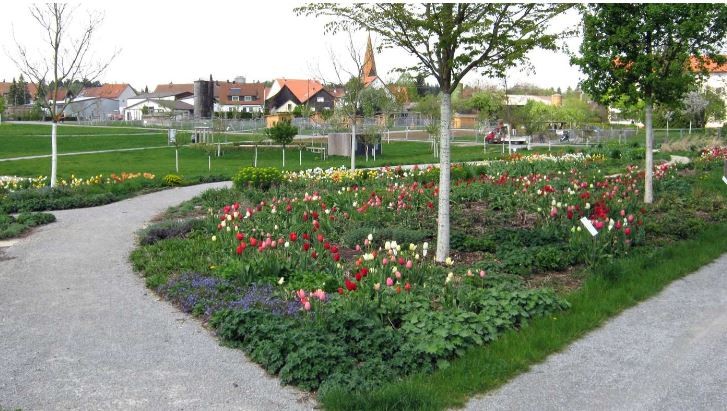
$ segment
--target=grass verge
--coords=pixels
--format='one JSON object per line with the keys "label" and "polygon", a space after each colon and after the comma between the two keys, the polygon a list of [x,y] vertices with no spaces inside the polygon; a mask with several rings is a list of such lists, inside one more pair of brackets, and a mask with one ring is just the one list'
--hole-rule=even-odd
{"label": "grass verge", "polygon": [[520,373],[528,370],[531,365],[541,362],[549,355],[558,351],[601,325],[609,318],[656,294],[673,281],[694,271],[717,258],[727,250],[727,225],[717,225],[706,230],[690,240],[682,241],[649,253],[643,253],[615,263],[609,268],[610,277],[591,275],[579,290],[566,296],[573,308],[555,317],[540,318],[521,330],[508,332],[491,344],[471,350],[463,357],[453,362],[451,367],[427,375],[419,374],[374,391],[351,393],[333,390],[319,399],[327,410],[399,410],[403,409],[434,410],[463,406],[473,395],[497,388]]}

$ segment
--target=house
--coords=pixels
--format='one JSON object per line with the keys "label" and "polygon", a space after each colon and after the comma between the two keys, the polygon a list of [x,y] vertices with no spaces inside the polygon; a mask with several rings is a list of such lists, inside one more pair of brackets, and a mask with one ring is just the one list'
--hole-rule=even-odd
{"label": "house", "polygon": [[83,89],[71,102],[66,105],[64,112],[65,117],[75,117],[79,119],[121,119],[124,110],[128,104],[128,99],[136,96],[136,92],[129,84],[124,83],[120,84],[105,84],[99,87],[92,87]]}
{"label": "house", "polygon": [[266,97],[264,84],[260,83],[239,83],[235,81],[231,82],[218,82],[216,88],[217,105],[215,103],[215,111],[220,112],[228,112],[233,111],[251,113],[258,113],[263,111]]}
{"label": "house", "polygon": [[123,112],[123,118],[127,121],[143,120],[146,117],[164,117],[166,118],[173,117],[178,119],[183,118],[188,118],[193,115],[194,105],[182,100],[177,100],[163,96],[166,93],[150,93],[141,99],[137,98],[133,99],[133,103],[126,107]]}
{"label": "house", "polygon": [[[705,68],[707,71],[707,75],[702,84],[702,88],[711,88],[716,94],[720,95],[727,106],[727,63],[721,64],[721,65],[711,61],[706,61]],[[707,122],[706,127],[710,128],[715,127],[722,127],[726,120],[726,118],[718,119],[710,118]],[[699,63],[693,56],[690,60],[691,65],[694,70],[699,70]]]}
{"label": "house", "polygon": [[332,93],[325,89],[321,83],[316,80],[306,79],[276,79],[273,83],[265,99],[265,105],[271,114],[279,112],[293,112],[296,107],[305,105],[312,111],[317,112],[334,109],[334,97]]}

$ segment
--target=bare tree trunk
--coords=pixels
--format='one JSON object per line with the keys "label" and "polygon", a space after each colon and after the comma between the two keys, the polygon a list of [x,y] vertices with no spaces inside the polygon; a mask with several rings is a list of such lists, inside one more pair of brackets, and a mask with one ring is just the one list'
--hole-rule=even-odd
{"label": "bare tree trunk", "polygon": [[439,185],[437,250],[435,260],[442,263],[449,256],[450,242],[450,206],[449,202],[450,194],[450,132],[451,110],[451,93],[442,93],[441,110],[440,151],[440,180]]}
{"label": "bare tree trunk", "polygon": [[51,172],[50,183],[51,187],[55,187],[57,179],[57,123],[54,117],[52,124],[51,135]]}
{"label": "bare tree trunk", "polygon": [[355,170],[355,162],[356,140],[356,119],[354,118],[352,122],[351,151],[351,170]]}
{"label": "bare tree trunk", "polygon": [[282,168],[285,168],[285,146],[283,146],[282,155]]}
{"label": "bare tree trunk", "polygon": [[645,156],[646,160],[644,202],[648,204],[653,203],[653,147],[654,143],[653,132],[653,106],[650,100],[645,103],[645,118],[646,140]]}

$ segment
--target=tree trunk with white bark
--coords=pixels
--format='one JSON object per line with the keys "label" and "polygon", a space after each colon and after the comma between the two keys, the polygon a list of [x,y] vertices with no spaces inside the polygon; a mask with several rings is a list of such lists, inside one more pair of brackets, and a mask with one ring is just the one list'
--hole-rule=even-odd
{"label": "tree trunk with white bark", "polygon": [[356,120],[355,117],[352,121],[352,125],[351,127],[352,131],[351,142],[351,170],[355,170],[355,166],[356,138]]}
{"label": "tree trunk with white bark", "polygon": [[438,224],[436,261],[443,262],[448,257],[450,249],[450,206],[449,202],[450,196],[450,133],[451,109],[451,93],[442,93],[441,109],[440,138],[440,175],[438,199]]}
{"label": "tree trunk with white bark", "polygon": [[52,124],[51,137],[51,172],[50,183],[51,187],[55,187],[57,179],[57,123],[54,117]]}
{"label": "tree trunk with white bark", "polygon": [[653,128],[653,104],[650,100],[645,103],[645,122],[646,140],[645,157],[646,161],[645,178],[644,202],[648,204],[653,203],[653,170],[654,166],[653,159],[653,147],[654,143]]}

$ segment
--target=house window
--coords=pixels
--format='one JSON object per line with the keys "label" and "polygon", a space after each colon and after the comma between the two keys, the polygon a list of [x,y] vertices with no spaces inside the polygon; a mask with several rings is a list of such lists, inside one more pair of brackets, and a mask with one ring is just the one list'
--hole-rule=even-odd
{"label": "house window", "polygon": [[319,103],[323,103],[324,101],[324,97],[317,97],[317,100],[315,100]]}
{"label": "house window", "polygon": [[288,111],[292,111],[292,103],[288,103],[287,105],[287,109]]}
{"label": "house window", "polygon": [[239,95],[240,91],[240,88],[232,88],[230,89],[231,93],[238,93]]}
{"label": "house window", "polygon": [[252,101],[252,96],[244,96],[244,101],[248,102]]}
{"label": "house window", "polygon": [[239,96],[231,96],[231,100],[234,101],[239,101]]}

